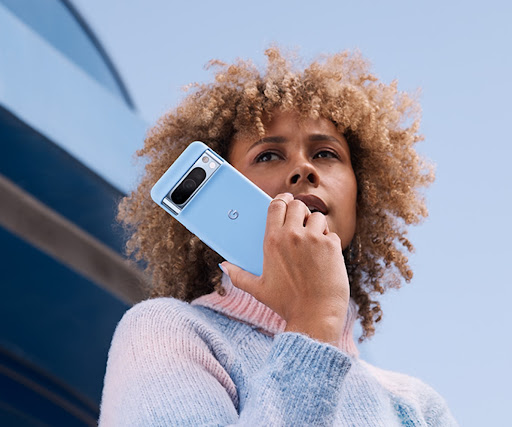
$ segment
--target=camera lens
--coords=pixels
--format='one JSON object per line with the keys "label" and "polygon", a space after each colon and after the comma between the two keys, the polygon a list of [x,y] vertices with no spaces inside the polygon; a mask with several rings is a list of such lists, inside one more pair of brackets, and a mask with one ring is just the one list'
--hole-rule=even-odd
{"label": "camera lens", "polygon": [[187,191],[193,192],[196,189],[197,185],[192,179],[186,179],[183,183],[183,189]]}
{"label": "camera lens", "polygon": [[175,204],[180,205],[186,202],[199,185],[203,182],[206,176],[206,172],[201,168],[194,168],[180,184],[171,194],[171,199]]}

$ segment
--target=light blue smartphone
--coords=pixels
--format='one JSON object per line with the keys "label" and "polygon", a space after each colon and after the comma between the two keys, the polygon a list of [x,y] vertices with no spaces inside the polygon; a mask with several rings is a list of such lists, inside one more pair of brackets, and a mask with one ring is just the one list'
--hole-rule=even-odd
{"label": "light blue smartphone", "polygon": [[151,189],[151,197],[160,206],[212,249],[228,261],[256,275],[261,275],[263,263],[263,244],[268,206],[272,199],[200,140],[190,144]]}

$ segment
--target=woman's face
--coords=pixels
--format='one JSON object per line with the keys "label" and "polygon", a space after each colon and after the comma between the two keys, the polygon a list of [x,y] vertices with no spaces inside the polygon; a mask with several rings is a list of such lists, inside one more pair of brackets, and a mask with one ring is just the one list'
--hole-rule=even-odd
{"label": "woman's face", "polygon": [[347,248],[354,235],[356,223],[357,182],[352,168],[348,143],[342,135],[338,133],[333,123],[323,118],[302,120],[299,124],[298,116],[294,113],[287,112],[275,114],[272,120],[266,124],[266,133],[264,138],[252,137],[235,138],[230,150],[229,161],[238,170],[260,188],[273,198],[280,193],[289,192],[312,208],[322,211],[326,216],[329,230],[338,234],[342,241],[343,248]]}

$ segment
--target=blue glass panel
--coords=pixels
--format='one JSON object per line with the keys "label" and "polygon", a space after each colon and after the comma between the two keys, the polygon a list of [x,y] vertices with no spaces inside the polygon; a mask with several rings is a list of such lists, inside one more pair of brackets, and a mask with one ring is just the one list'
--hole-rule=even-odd
{"label": "blue glass panel", "polygon": [[3,350],[16,355],[54,377],[88,401],[99,405],[109,347],[115,328],[128,306],[83,277],[4,229],[0,226],[0,271],[2,275],[2,297],[0,301],[0,346]]}
{"label": "blue glass panel", "polygon": [[[78,411],[66,401],[65,396],[48,396],[44,390],[44,385],[33,383],[30,378],[23,378],[20,382],[6,376],[0,375],[0,400],[2,403],[0,407],[0,420],[2,427],[45,426],[53,426],[84,427],[89,425],[93,425],[98,418],[98,413],[93,411],[84,412]],[[28,387],[26,379],[31,383]]]}
{"label": "blue glass panel", "polygon": [[2,155],[0,155],[0,173],[45,204],[119,253],[123,253],[124,239],[124,232],[115,220],[116,206],[122,194],[88,169],[66,152],[18,119],[8,111],[0,107],[0,136],[11,143],[2,146]]}
{"label": "blue glass panel", "polygon": [[93,78],[109,90],[126,101],[124,94],[110,68],[87,33],[67,7],[61,0],[0,0],[3,5],[73,62],[86,72]]}

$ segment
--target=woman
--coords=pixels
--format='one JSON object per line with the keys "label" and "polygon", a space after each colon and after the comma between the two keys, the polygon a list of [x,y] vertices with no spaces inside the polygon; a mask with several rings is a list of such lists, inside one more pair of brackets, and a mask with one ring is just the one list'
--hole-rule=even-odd
{"label": "woman", "polygon": [[[133,232],[127,244],[128,253],[145,262],[153,283],[151,298],[130,308],[117,327],[109,354],[99,422],[103,426],[150,425],[346,425],[369,426],[417,425],[457,425],[443,399],[433,389],[415,378],[379,369],[359,359],[352,332],[355,319],[360,319],[363,332],[360,343],[373,335],[382,313],[375,296],[412,278],[405,251],[414,249],[406,236],[406,225],[417,223],[428,214],[419,190],[433,181],[433,170],[415,153],[414,144],[420,140],[418,105],[406,94],[398,93],[395,82],[386,86],[369,73],[367,63],[358,54],[341,53],[299,70],[275,48],[267,50],[268,65],[264,73],[243,60],[229,66],[219,63],[214,83],[197,86],[178,108],[161,118],[150,132],[139,155],[150,158],[138,189],[120,203],[119,218]],[[223,260],[150,200],[150,188],[192,140],[204,141],[274,199],[269,205],[265,235],[263,273],[258,278]]]}

